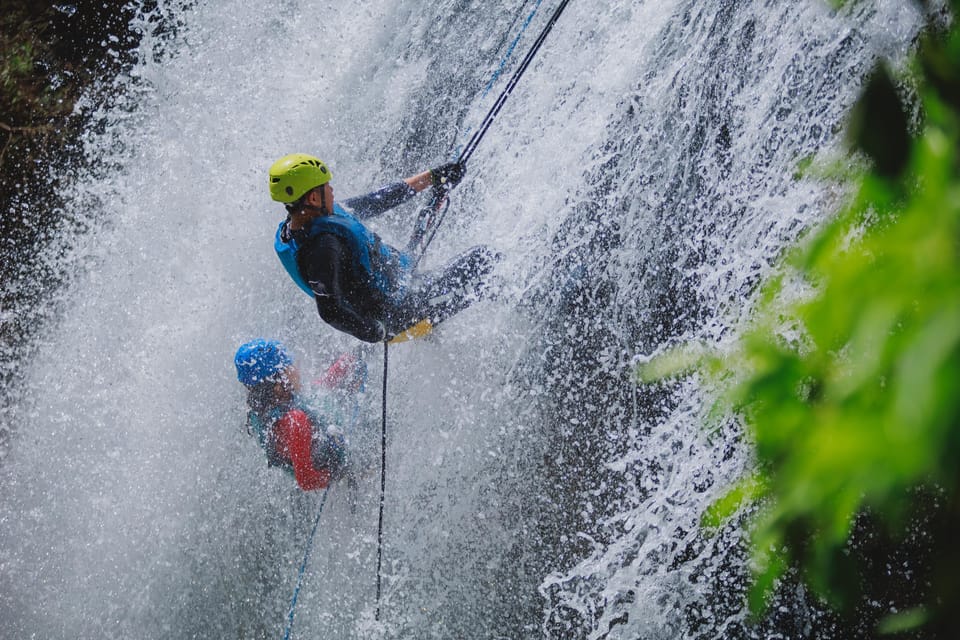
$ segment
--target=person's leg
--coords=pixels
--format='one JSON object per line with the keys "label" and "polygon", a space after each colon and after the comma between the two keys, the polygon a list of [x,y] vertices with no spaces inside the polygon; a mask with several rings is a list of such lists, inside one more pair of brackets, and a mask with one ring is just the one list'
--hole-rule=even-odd
{"label": "person's leg", "polygon": [[485,246],[480,245],[472,248],[455,258],[443,268],[422,274],[417,285],[419,295],[429,299],[453,294],[469,293],[479,297],[483,296],[486,277],[491,273],[500,256]]}
{"label": "person's leg", "polygon": [[388,316],[388,331],[395,334],[425,319],[436,325],[468,307],[488,294],[487,278],[501,256],[485,246],[479,245],[472,248],[454,259],[443,268],[420,275],[411,286],[411,290],[401,305]]}

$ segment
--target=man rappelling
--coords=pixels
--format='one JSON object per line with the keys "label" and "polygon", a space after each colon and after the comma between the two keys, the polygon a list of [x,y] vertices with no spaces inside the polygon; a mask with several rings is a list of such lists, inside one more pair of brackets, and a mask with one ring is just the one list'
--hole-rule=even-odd
{"label": "man rappelling", "polygon": [[485,279],[492,271],[498,256],[485,246],[476,246],[457,257],[443,269],[425,273],[415,272],[416,252],[423,235],[415,233],[405,251],[385,243],[361,222],[392,209],[429,187],[444,194],[459,183],[465,172],[464,163],[450,163],[391,184],[369,194],[339,202],[335,201],[330,170],[324,162],[307,154],[297,153],[285,156],[274,163],[269,170],[269,186],[272,199],[286,205],[287,217],[278,227],[275,238],[275,249],[285,269],[300,288],[315,299],[319,315],[328,324],[365,342],[389,341],[405,331],[414,337],[429,332],[432,326],[469,306],[486,293]]}

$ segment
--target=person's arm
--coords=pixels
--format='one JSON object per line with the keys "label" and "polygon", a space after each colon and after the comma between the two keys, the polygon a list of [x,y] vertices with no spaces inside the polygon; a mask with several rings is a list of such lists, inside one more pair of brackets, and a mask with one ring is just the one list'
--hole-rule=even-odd
{"label": "person's arm", "polygon": [[353,390],[359,377],[358,372],[361,367],[361,361],[352,353],[343,353],[332,365],[330,365],[324,373],[315,383],[327,389],[334,390],[338,389],[345,390]]}
{"label": "person's arm", "polygon": [[415,194],[433,186],[444,186],[449,189],[456,185],[462,178],[465,172],[465,166],[458,163],[451,163],[409,177],[400,182],[389,185],[367,195],[348,199],[343,202],[343,206],[351,211],[361,220],[379,215],[412,198]]}
{"label": "person's arm", "polygon": [[279,441],[284,444],[293,465],[294,475],[298,485],[302,490],[307,491],[326,488],[329,484],[331,477],[330,469],[314,468],[312,453],[312,436],[313,424],[305,412],[299,409],[293,409],[284,414],[277,423],[276,427]]}
{"label": "person's arm", "polygon": [[366,219],[377,216],[405,202],[414,196],[419,190],[405,181],[391,184],[369,194],[348,199],[342,202],[343,206],[354,214],[358,219]]}
{"label": "person's arm", "polygon": [[416,192],[420,192],[429,187],[433,186],[434,182],[433,173],[430,169],[419,174],[404,179],[404,182],[412,189]]}
{"label": "person's arm", "polygon": [[314,294],[319,314],[323,320],[338,330],[345,332],[365,342],[378,342],[386,338],[383,324],[377,320],[361,316],[352,306],[344,293],[344,275],[340,268],[343,252],[341,240],[329,233],[314,237],[308,245],[303,247],[298,257],[298,267]]}

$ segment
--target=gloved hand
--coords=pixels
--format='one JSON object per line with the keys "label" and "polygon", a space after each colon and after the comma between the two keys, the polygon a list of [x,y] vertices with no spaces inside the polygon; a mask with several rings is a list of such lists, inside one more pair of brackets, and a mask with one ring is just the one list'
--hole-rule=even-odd
{"label": "gloved hand", "polygon": [[448,191],[458,184],[462,179],[466,171],[465,163],[449,163],[430,170],[433,186],[442,188]]}

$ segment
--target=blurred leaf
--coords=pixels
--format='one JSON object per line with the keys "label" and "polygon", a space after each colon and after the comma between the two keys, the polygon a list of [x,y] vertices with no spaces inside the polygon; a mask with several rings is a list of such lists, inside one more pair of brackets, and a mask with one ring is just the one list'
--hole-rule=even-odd
{"label": "blurred leaf", "polygon": [[742,508],[745,503],[757,501],[767,490],[760,475],[755,474],[742,480],[731,490],[711,505],[703,515],[701,521],[703,527],[710,529],[719,529],[723,524],[727,520]]}
{"label": "blurred leaf", "polygon": [[770,548],[770,550],[758,555],[754,554],[754,581],[750,587],[747,598],[749,610],[755,615],[762,613],[769,598],[775,590],[777,583],[786,571],[786,562],[781,554]]}
{"label": "blurred leaf", "polygon": [[889,615],[881,621],[877,628],[878,633],[882,635],[888,635],[906,632],[916,629],[927,623],[930,617],[928,611],[923,607],[917,607],[909,610]]}
{"label": "blurred leaf", "polygon": [[670,348],[660,353],[649,356],[641,356],[637,358],[634,374],[637,380],[642,383],[650,383],[691,373],[696,371],[706,363],[707,359],[712,353],[704,344],[690,342]]}

